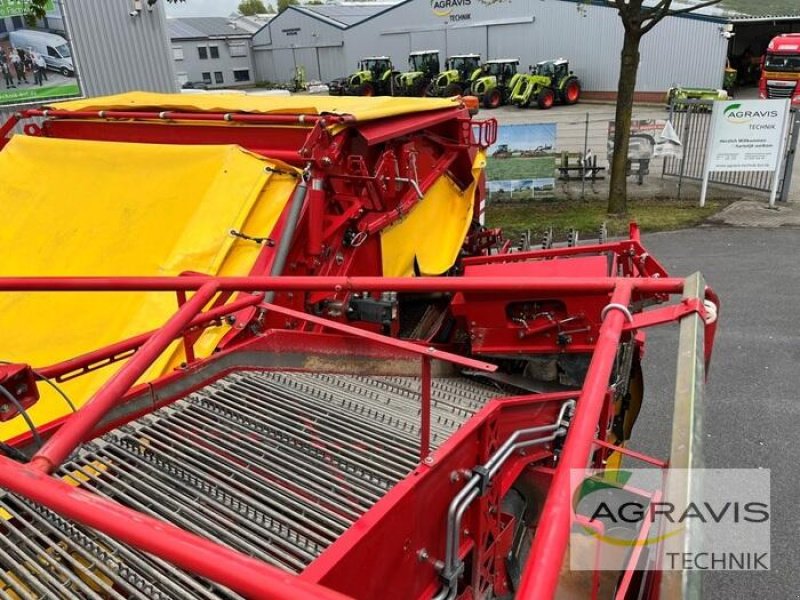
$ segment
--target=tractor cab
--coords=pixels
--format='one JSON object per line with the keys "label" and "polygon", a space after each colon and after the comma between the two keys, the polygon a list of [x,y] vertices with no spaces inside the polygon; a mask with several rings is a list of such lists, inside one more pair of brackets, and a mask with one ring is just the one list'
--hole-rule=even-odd
{"label": "tractor cab", "polygon": [[499,59],[487,61],[482,68],[483,76],[491,76],[497,79],[498,84],[505,83],[507,84],[518,72],[519,59]]}
{"label": "tractor cab", "polygon": [[497,59],[488,61],[482,65],[480,76],[473,81],[472,92],[486,108],[496,108],[508,102],[510,94],[519,76],[518,71],[519,59],[515,58]]}
{"label": "tractor cab", "polygon": [[383,56],[381,57],[367,57],[359,61],[359,71],[370,71],[375,79],[380,79],[387,71],[392,72],[392,64],[390,58]]}
{"label": "tractor cab", "polygon": [[392,95],[392,66],[391,59],[386,56],[363,57],[358,63],[358,71],[349,77],[344,94],[360,96]]}
{"label": "tractor cab", "polygon": [[537,75],[551,78],[554,82],[560,82],[570,75],[571,75],[569,68],[569,61],[563,58],[558,60],[542,61],[531,67],[531,73]]}
{"label": "tractor cab", "polygon": [[429,86],[428,95],[440,97],[451,97],[469,93],[475,80],[481,73],[480,63],[481,59],[479,54],[452,55],[445,61],[445,70],[437,74]]}
{"label": "tractor cab", "polygon": [[409,59],[408,63],[410,72],[416,72],[425,74],[431,77],[437,74],[440,70],[439,53],[438,49],[437,50],[425,51],[413,52],[409,55]]}
{"label": "tractor cab", "polygon": [[449,57],[446,62],[445,71],[456,71],[460,81],[471,81],[479,74],[481,65],[481,57],[477,54],[469,54],[465,55],[458,55]]}
{"label": "tractor cab", "polygon": [[427,51],[418,51],[410,53],[408,62],[409,71],[397,74],[394,79],[394,94],[404,96],[424,96],[428,94],[429,87],[440,72],[439,50],[429,50]]}

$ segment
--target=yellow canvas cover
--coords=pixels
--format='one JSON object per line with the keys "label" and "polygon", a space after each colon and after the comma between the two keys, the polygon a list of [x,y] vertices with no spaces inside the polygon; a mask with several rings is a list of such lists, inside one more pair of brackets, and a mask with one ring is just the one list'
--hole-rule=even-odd
{"label": "yellow canvas cover", "polygon": [[110,96],[67,101],[54,104],[48,108],[68,111],[133,110],[238,113],[265,114],[272,113],[295,114],[327,114],[350,115],[358,121],[365,121],[419,112],[458,107],[461,102],[456,98],[424,98],[321,96],[300,95],[290,96],[259,96],[240,94],[165,94],[146,92],[131,92]]}
{"label": "yellow canvas cover", "polygon": [[[291,175],[270,173],[265,166],[281,166],[233,145],[177,146],[39,138],[17,135],[0,153],[0,276],[126,276],[177,275],[185,271],[235,276],[248,274],[262,246],[230,235],[231,228],[258,237],[269,235],[297,183]],[[178,309],[175,293],[0,293],[0,360],[28,363],[35,367],[50,365],[161,326]],[[63,387],[74,403],[81,406],[121,363],[63,383]],[[42,398],[29,412],[38,425],[69,413],[68,405],[45,384],[39,384]],[[171,369],[183,359],[176,343],[145,376],[148,380]],[[199,356],[209,353],[227,329],[222,327],[208,331],[196,346]],[[20,416],[0,425],[0,439],[6,440],[28,430]]]}
{"label": "yellow canvas cover", "polygon": [[420,275],[429,276],[441,275],[450,269],[456,261],[472,220],[475,195],[481,170],[485,167],[485,153],[479,153],[472,166],[473,181],[466,189],[462,189],[447,175],[440,177],[404,219],[381,233],[382,264],[384,277],[404,277],[414,275],[414,264],[416,260]]}

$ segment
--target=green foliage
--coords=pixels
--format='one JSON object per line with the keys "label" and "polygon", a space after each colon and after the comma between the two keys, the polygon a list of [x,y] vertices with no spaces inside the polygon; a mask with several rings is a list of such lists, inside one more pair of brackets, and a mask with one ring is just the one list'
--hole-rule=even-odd
{"label": "green foliage", "polygon": [[277,0],[278,9],[278,13],[282,13],[285,10],[290,6],[297,5],[299,4],[298,0]]}
{"label": "green foliage", "polygon": [[725,9],[731,10],[756,16],[761,15],[771,15],[800,14],[800,6],[796,0],[723,0],[720,6]]}
{"label": "green foliage", "polygon": [[266,13],[266,8],[262,0],[242,0],[238,6],[239,13],[245,16],[249,16]]}

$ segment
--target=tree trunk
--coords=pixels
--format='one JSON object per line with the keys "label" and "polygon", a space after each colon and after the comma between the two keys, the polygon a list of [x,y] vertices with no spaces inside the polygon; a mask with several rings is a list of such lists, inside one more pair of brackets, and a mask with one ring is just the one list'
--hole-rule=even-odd
{"label": "tree trunk", "polygon": [[635,88],[640,57],[639,48],[641,36],[638,32],[631,32],[626,29],[621,57],[621,65],[618,83],[614,141],[614,152],[611,163],[610,188],[607,212],[610,214],[625,214],[627,210],[627,179],[626,172]]}

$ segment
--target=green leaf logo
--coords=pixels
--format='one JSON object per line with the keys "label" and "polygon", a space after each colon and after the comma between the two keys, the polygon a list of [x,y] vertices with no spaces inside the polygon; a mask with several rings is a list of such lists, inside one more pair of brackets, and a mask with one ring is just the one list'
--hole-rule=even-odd
{"label": "green leaf logo", "polygon": [[735,103],[728,106],[728,107],[724,109],[724,114],[727,115],[731,112],[740,109],[742,105],[741,103]]}

